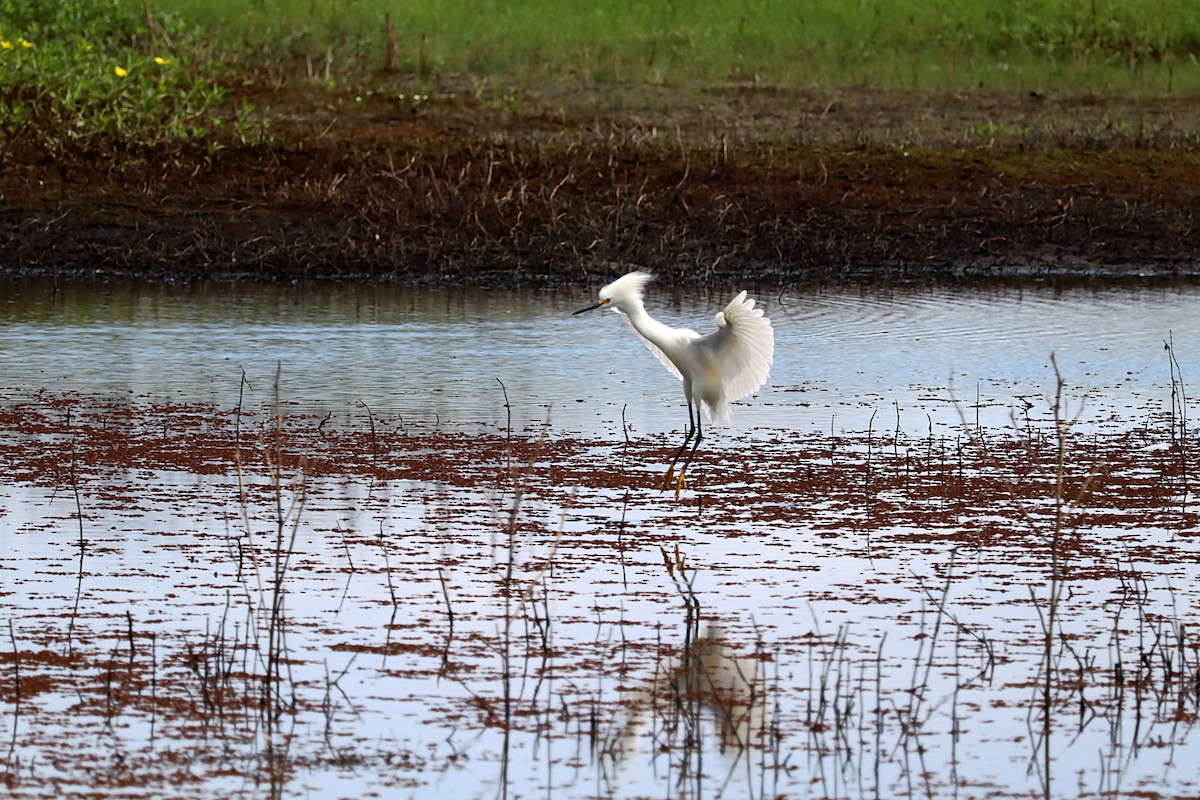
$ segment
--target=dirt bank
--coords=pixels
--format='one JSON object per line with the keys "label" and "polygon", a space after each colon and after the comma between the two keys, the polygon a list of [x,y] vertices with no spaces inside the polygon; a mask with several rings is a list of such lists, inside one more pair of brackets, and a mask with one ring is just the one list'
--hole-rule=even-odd
{"label": "dirt bank", "polygon": [[1014,277],[1193,277],[1200,273],[1200,156],[1196,148],[1200,105],[1187,98],[1146,100],[1030,94],[877,92],[862,90],[777,91],[746,87],[707,91],[660,87],[473,93],[451,86],[416,98],[395,87],[363,96],[272,86],[246,92],[270,120],[267,142],[226,144],[214,153],[171,145],[117,153],[96,149],[55,156],[18,146],[7,149],[0,174],[0,270],[44,273],[128,275],[165,279],[378,279],[422,283],[476,284],[561,283],[643,266],[677,282]]}

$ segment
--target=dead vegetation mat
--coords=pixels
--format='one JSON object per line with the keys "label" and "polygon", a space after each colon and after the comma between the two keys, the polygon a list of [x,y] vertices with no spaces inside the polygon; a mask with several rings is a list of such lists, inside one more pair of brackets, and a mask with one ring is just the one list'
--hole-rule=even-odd
{"label": "dead vegetation mat", "polygon": [[675,283],[1015,278],[1190,279],[1200,273],[1200,157],[1196,147],[1200,104],[1185,99],[1052,98],[1039,94],[880,92],[865,90],[770,90],[749,86],[699,91],[667,87],[563,88],[489,95],[445,89],[418,101],[395,88],[363,97],[283,86],[244,90],[270,120],[266,136],[253,142],[228,141],[211,154],[207,143],[114,148],[94,143],[55,152],[10,140],[0,163],[0,272],[166,279],[367,279],[426,284],[553,285],[644,267]]}

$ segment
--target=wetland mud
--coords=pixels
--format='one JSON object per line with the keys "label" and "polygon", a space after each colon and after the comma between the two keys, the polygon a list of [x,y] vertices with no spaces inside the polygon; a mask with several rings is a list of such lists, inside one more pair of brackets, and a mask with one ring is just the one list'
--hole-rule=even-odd
{"label": "wetland mud", "polygon": [[299,80],[238,87],[239,100],[253,102],[270,126],[249,140],[115,150],[98,145],[52,153],[10,142],[0,170],[2,269],[11,272],[186,279],[373,279],[420,283],[492,285],[561,284],[646,266],[678,285],[749,279],[787,283],[813,280],[1024,277],[1193,277],[1199,270],[1197,106],[1187,98],[1070,97],[1044,93],[775,90],[750,85],[704,89],[653,86],[497,91],[450,85],[422,91],[400,81],[368,92],[309,90]]}

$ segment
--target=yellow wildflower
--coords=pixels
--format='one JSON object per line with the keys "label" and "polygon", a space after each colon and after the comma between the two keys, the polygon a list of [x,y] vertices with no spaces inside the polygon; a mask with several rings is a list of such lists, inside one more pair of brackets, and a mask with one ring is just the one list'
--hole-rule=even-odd
{"label": "yellow wildflower", "polygon": [[34,44],[23,37],[22,36],[19,40],[20,45],[24,48],[33,48]]}
{"label": "yellow wildflower", "polygon": [[11,42],[7,40],[0,40],[0,48],[7,50],[13,49],[13,46]]}
{"label": "yellow wildflower", "polygon": [[158,65],[163,66],[171,64],[171,59],[160,57],[162,56],[154,56],[154,62]]}
{"label": "yellow wildflower", "polygon": [[123,78],[129,75],[128,70],[121,66],[118,65],[114,67],[114,73],[119,77]]}

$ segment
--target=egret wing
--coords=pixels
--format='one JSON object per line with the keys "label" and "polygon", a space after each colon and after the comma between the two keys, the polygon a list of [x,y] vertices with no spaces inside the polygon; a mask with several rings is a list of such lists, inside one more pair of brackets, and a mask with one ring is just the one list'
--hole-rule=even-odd
{"label": "egret wing", "polygon": [[755,307],[755,300],[746,298],[747,292],[741,291],[718,317],[718,330],[699,339],[697,345],[709,351],[711,363],[720,378],[726,401],[735,402],[753,393],[765,383],[773,361],[774,343],[773,326],[760,309]]}

